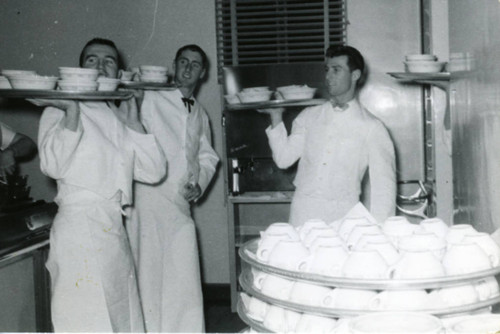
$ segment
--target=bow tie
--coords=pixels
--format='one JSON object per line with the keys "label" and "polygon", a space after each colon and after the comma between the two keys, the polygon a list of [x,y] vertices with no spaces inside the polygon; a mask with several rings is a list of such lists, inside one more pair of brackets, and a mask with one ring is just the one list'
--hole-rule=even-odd
{"label": "bow tie", "polygon": [[342,111],[346,110],[349,106],[349,104],[347,103],[336,103],[338,102],[331,100],[333,101],[330,101],[332,105],[333,109],[341,110]]}
{"label": "bow tie", "polygon": [[195,105],[194,104],[194,100],[193,99],[189,99],[189,98],[182,97],[182,100],[186,108],[187,106],[189,114],[191,111],[191,106]]}

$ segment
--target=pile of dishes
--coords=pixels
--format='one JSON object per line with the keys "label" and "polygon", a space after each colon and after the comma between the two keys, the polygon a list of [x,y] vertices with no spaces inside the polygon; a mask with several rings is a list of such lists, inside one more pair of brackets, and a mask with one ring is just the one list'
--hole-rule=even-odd
{"label": "pile of dishes", "polygon": [[411,54],[406,56],[406,61],[404,61],[406,72],[417,73],[437,73],[442,71],[446,63],[446,62],[442,61],[438,61],[436,55],[426,54]]}
{"label": "pile of dishes", "polygon": [[241,295],[239,312],[243,319],[249,319],[250,325],[261,326],[264,330],[294,332],[302,331],[298,324],[303,317],[308,318],[313,315],[325,318],[318,322],[325,324],[319,332],[326,332],[341,325],[343,320],[367,314],[389,312],[407,312],[437,317],[478,312],[488,314],[492,305],[500,302],[500,292],[498,283],[494,276],[499,273],[500,248],[489,234],[476,231],[472,225],[462,224],[448,226],[438,218],[422,220],[419,224],[410,223],[405,217],[391,217],[380,225],[370,217],[347,217],[329,224],[320,220],[309,220],[297,229],[286,223],[274,223],[261,232],[261,238],[248,242],[239,249],[244,266],[240,279],[240,285],[246,293]]}
{"label": "pile of dishes", "polygon": [[281,98],[285,100],[293,100],[312,99],[317,89],[309,87],[306,85],[291,85],[287,86],[277,87],[277,95],[280,95]]}
{"label": "pile of dishes", "polygon": [[159,84],[167,83],[168,79],[168,68],[164,66],[148,65],[143,65],[139,67],[140,74],[139,72],[140,81],[144,82],[153,83],[161,83]]}

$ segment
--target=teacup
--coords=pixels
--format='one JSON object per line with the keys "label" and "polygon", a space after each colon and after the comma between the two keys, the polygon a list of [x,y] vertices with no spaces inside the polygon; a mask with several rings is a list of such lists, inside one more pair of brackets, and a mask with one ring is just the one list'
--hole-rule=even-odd
{"label": "teacup", "polygon": [[500,326],[500,314],[484,314],[468,317],[463,318],[455,322],[450,326],[449,330],[450,334],[458,334],[485,333],[498,333]]}
{"label": "teacup", "polygon": [[300,319],[295,328],[294,333],[332,333],[336,327],[337,323],[336,319],[328,317],[311,314],[303,313],[300,318]]}
{"label": "teacup", "polygon": [[377,250],[352,250],[347,259],[346,259],[342,268],[343,277],[371,279],[379,279],[388,278],[388,264]]}
{"label": "teacup", "polygon": [[252,267],[251,269],[252,277],[252,285],[258,290],[260,290],[262,288],[262,284],[263,280],[268,274]]}
{"label": "teacup", "polygon": [[336,231],[332,228],[327,226],[328,227],[314,227],[309,230],[307,234],[305,234],[303,238],[303,242],[306,247],[310,247],[313,242],[319,237],[337,237],[338,235]]}
{"label": "teacup", "polygon": [[335,288],[325,297],[323,302],[323,306],[331,308],[345,309],[348,310],[359,310],[368,309],[370,304],[371,300],[377,296],[377,292],[373,290],[358,289],[342,288]]}
{"label": "teacup", "polygon": [[386,290],[381,292],[374,298],[370,302],[369,308],[372,310],[414,311],[428,309],[430,304],[429,296],[425,290],[421,289],[415,289],[413,290]]}
{"label": "teacup", "polygon": [[374,234],[363,234],[360,238],[357,243],[354,247],[354,249],[364,249],[367,243],[370,242],[390,242],[389,238],[383,234],[376,233]]}
{"label": "teacup", "polygon": [[492,266],[489,257],[476,243],[471,242],[467,243],[452,243],[448,245],[448,248],[442,260],[445,270],[447,275],[460,275],[490,269]]}
{"label": "teacup", "polygon": [[301,225],[297,227],[297,228],[301,239],[302,241],[312,228],[319,227],[328,227],[328,226],[325,221],[324,221],[320,219],[310,219],[306,221]]}
{"label": "teacup", "polygon": [[284,333],[288,331],[288,326],[285,315],[285,309],[274,304],[270,304],[269,308],[263,321],[263,325],[268,329],[273,332],[280,333]]}
{"label": "teacup", "polygon": [[481,232],[477,232],[477,233],[469,235],[465,235],[463,239],[462,238],[463,242],[472,242],[477,244],[488,256],[493,267],[499,266],[500,262],[500,248],[499,246],[488,233]]}
{"label": "teacup", "polygon": [[369,220],[367,218],[363,217],[347,217],[349,218],[344,218],[341,222],[338,228],[338,233],[343,240],[347,240],[348,237],[351,232],[354,228],[355,226],[360,225],[364,225],[371,224]]}
{"label": "teacup", "polygon": [[388,311],[384,312],[378,312],[362,315],[350,320],[349,323],[349,333],[353,334],[384,333],[410,333],[415,334],[419,333],[426,334],[436,334],[444,332],[443,324],[441,322],[437,317],[419,312]]}
{"label": "teacup", "polygon": [[303,245],[301,241],[285,240],[280,240],[273,248],[270,253],[268,261],[268,264],[272,266],[288,270],[299,271],[304,271],[306,270],[309,257],[310,253],[308,249]]}
{"label": "teacup", "polygon": [[474,282],[473,284],[478,294],[479,301],[487,300],[496,297],[500,295],[499,285],[497,280],[493,275],[488,277],[482,278]]}
{"label": "teacup", "polygon": [[302,313],[294,311],[289,309],[285,309],[285,315],[284,313],[287,329],[286,333],[294,332],[301,318],[302,314]]}
{"label": "teacup", "polygon": [[365,245],[364,250],[374,250],[378,252],[384,259],[389,266],[393,265],[398,261],[400,257],[400,253],[398,251],[390,241],[384,240],[386,241],[373,242],[369,242]]}
{"label": "teacup", "polygon": [[269,297],[281,300],[288,300],[290,296],[290,293],[295,281],[271,274],[267,274],[264,278],[262,282],[260,291],[265,295]]}
{"label": "teacup", "polygon": [[478,232],[472,225],[468,224],[456,224],[458,225],[453,225],[448,228],[448,232],[446,236],[446,241],[449,243],[458,243],[462,241],[465,235],[472,235],[478,233]]}
{"label": "teacup", "polygon": [[265,230],[264,232],[261,232],[261,239],[263,238],[263,234],[267,235],[268,234],[285,234],[289,235],[291,241],[292,240],[298,240],[300,239],[299,235],[297,231],[291,224],[283,222],[274,222],[276,223],[271,223]]}
{"label": "teacup", "polygon": [[366,234],[378,234],[383,235],[381,228],[377,225],[371,224],[357,224],[351,231],[346,240],[346,242],[348,249],[351,249],[356,246],[361,238]]}
{"label": "teacup", "polygon": [[398,262],[391,266],[389,270],[391,278],[398,279],[417,279],[441,277],[445,275],[445,270],[439,259],[430,251],[425,250],[423,251],[403,251]]}
{"label": "teacup", "polygon": [[342,239],[338,236],[332,237],[325,237],[321,236],[321,237],[316,238],[309,247],[310,252],[313,253],[316,251],[316,248],[324,246],[328,246],[332,247],[337,246],[341,246],[346,249],[347,249],[345,244]]}
{"label": "teacup", "polygon": [[336,277],[340,277],[342,274],[342,270],[343,266],[349,255],[348,253],[342,245],[332,246],[325,246],[327,245],[314,248],[309,261],[307,271],[313,273],[329,276]]}
{"label": "teacup", "polygon": [[410,223],[406,217],[400,216],[393,216],[386,219],[382,225],[382,229],[384,234],[389,237],[392,242],[397,246],[399,239],[405,236],[411,235],[418,227],[418,225]]}
{"label": "teacup", "polygon": [[443,239],[445,238],[448,232],[448,226],[444,221],[439,218],[428,218],[421,221],[420,221],[419,225],[421,229],[433,233],[440,238]]}
{"label": "teacup", "polygon": [[258,243],[256,254],[257,259],[265,263],[267,263],[269,259],[270,254],[274,247],[282,240],[290,240],[290,235],[282,233],[280,234],[263,233],[261,238]]}
{"label": "teacup", "polygon": [[268,309],[270,305],[267,303],[253,296],[249,298],[247,310],[248,312],[248,316],[257,321],[262,322],[264,319],[267,313]]}
{"label": "teacup", "polygon": [[435,233],[424,231],[416,231],[411,235],[405,236],[399,239],[398,248],[402,251],[419,251],[430,250],[437,258],[441,260],[445,253],[447,245],[445,241],[434,234]]}
{"label": "teacup", "polygon": [[332,288],[324,286],[314,284],[303,281],[296,281],[291,289],[289,301],[303,305],[307,305],[314,306],[323,305],[325,297],[331,292]]}
{"label": "teacup", "polygon": [[133,81],[133,80],[137,73],[133,71],[129,71],[119,70],[119,79],[122,81]]}
{"label": "teacup", "polygon": [[473,304],[479,302],[479,297],[477,292],[475,288],[472,284],[465,284],[465,285],[446,287],[438,289],[431,291],[429,295],[431,304],[436,306],[434,307],[441,308],[459,306]]}

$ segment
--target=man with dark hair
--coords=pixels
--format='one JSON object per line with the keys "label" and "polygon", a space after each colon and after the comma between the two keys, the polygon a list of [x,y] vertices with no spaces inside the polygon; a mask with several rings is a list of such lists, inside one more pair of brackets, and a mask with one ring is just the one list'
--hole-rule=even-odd
{"label": "man with dark hair", "polygon": [[270,115],[271,125],[266,130],[275,163],[281,168],[287,168],[300,159],[297,174],[294,181],[296,188],[291,205],[290,223],[296,226],[302,225],[306,220],[315,218],[331,222],[342,217],[360,201],[363,179],[368,172],[370,183],[370,212],[379,223],[395,213],[396,188],[394,147],[388,132],[381,121],[362,107],[356,97],[365,74],[365,63],[362,56],[358,50],[349,46],[331,47],[326,51],[325,74],[330,100],[322,105],[306,108],[294,120],[290,136],[282,122],[283,108],[259,110]]}
{"label": "man with dark hair", "polygon": [[114,53],[116,54],[116,58],[115,59],[118,70],[123,70],[124,68],[124,63],[119,51],[114,42],[108,39],[100,38],[97,37],[92,39],[86,43],[80,54],[79,61],[79,66],[82,67],[84,66],[85,58],[88,48],[92,46],[97,45],[106,46],[112,49],[114,49]]}
{"label": "man with dark hair", "polygon": [[205,110],[193,96],[197,87],[206,74],[207,62],[205,52],[196,45],[188,45],[179,49],[173,64],[175,82],[177,89],[170,91],[145,91],[141,111],[142,122],[147,131],[155,135],[166,154],[169,165],[167,179],[157,185],[147,185],[136,183],[135,206],[127,223],[127,229],[137,268],[139,286],[145,318],[147,332],[204,332],[203,306],[199,260],[195,223],[191,217],[190,206],[198,200],[207,188],[215,172],[219,158],[211,146],[211,134],[208,117]]}
{"label": "man with dark hair", "polygon": [[[156,183],[166,174],[166,159],[154,136],[146,133],[140,121],[136,102],[132,99],[124,101],[118,106],[106,101],[86,101],[47,99],[30,99],[33,104],[46,107],[40,119],[38,142],[41,167],[42,172],[56,181],[58,191],[55,200],[59,207],[51,229],[49,257],[46,264],[51,276],[51,311],[53,328],[57,332],[144,332],[144,324],[133,260],[122,217],[123,207],[132,203],[132,180]],[[106,42],[94,41],[84,47],[81,59],[81,67],[96,69],[102,77],[116,78],[119,70],[117,49]]]}

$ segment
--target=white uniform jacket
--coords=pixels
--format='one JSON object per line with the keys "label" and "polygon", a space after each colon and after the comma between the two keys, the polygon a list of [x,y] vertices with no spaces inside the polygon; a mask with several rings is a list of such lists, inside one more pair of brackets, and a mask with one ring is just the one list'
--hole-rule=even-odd
{"label": "white uniform jacket", "polygon": [[138,276],[147,332],[204,332],[203,305],[199,260],[195,225],[190,212],[190,205],[182,195],[184,185],[189,182],[196,183],[205,191],[215,171],[219,158],[211,146],[211,136],[208,117],[202,106],[195,100],[190,113],[182,101],[182,93],[178,90],[173,91],[147,91],[141,109],[142,120],[147,131],[155,135],[166,155],[169,165],[166,181],[153,185],[136,184],[135,205],[127,225],[127,230],[138,270]]}
{"label": "white uniform jacket", "polygon": [[342,217],[360,200],[362,179],[368,169],[371,189],[370,200],[370,212],[380,222],[395,213],[396,188],[395,155],[393,144],[387,131],[382,122],[363,108],[353,99],[346,110],[334,109],[330,102],[317,106],[307,108],[299,114],[293,122],[291,133],[288,137],[283,122],[274,128],[269,127],[266,131],[273,154],[273,158],[278,167],[287,168],[300,159],[296,176],[294,182],[296,189],[291,209],[290,220],[293,225],[301,225],[308,218],[318,218],[332,221]]}

